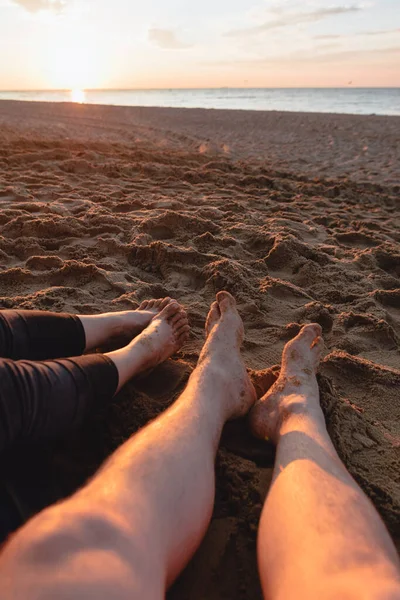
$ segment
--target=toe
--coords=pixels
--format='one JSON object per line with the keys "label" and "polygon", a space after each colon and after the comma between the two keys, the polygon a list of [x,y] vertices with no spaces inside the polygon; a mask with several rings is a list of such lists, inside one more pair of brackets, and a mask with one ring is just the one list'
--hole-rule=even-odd
{"label": "toe", "polygon": [[211,305],[210,309],[206,322],[206,334],[209,335],[209,334],[212,329],[220,319],[221,315],[218,302],[215,302]]}
{"label": "toe", "polygon": [[188,321],[186,317],[184,317],[180,319],[174,324],[174,330],[177,331],[181,328],[185,326],[189,326]]}
{"label": "toe", "polygon": [[318,335],[313,341],[311,345],[311,351],[313,358],[316,367],[318,367],[322,357],[324,346],[324,342],[322,337]]}
{"label": "toe", "polygon": [[150,301],[146,300],[142,302],[139,307],[138,310],[146,310],[148,307],[149,302]]}
{"label": "toe", "polygon": [[189,334],[187,332],[180,335],[182,336],[176,337],[176,343],[177,349],[181,349],[182,347],[189,338]]}
{"label": "toe", "polygon": [[170,319],[170,324],[173,326],[177,326],[181,321],[183,322],[187,322],[187,316],[185,311],[181,309],[179,312]]}
{"label": "toe", "polygon": [[185,323],[184,323],[177,327],[175,331],[175,335],[179,337],[182,333],[186,333],[190,332],[190,328],[189,324]]}
{"label": "toe", "polygon": [[178,344],[180,348],[187,342],[189,338],[189,334],[185,334],[178,338]]}
{"label": "toe", "polygon": [[181,342],[182,340],[186,341],[189,337],[190,331],[190,327],[189,325],[185,325],[175,332],[175,336],[178,341]]}
{"label": "toe", "polygon": [[322,334],[322,327],[318,324],[310,324],[304,326],[297,337],[297,339],[301,339],[311,343],[309,344],[311,345],[317,337],[321,338]]}
{"label": "toe", "polygon": [[222,291],[217,294],[217,300],[221,313],[223,314],[230,309],[232,309],[236,308],[236,302],[232,295],[226,291]]}
{"label": "toe", "polygon": [[218,320],[219,319],[221,315],[218,302],[216,301],[211,304],[211,305],[208,317],[214,320]]}
{"label": "toe", "polygon": [[151,309],[155,307],[154,306],[156,302],[156,300],[154,299],[150,300],[149,299],[147,309]]}
{"label": "toe", "polygon": [[160,311],[162,310],[172,301],[170,297],[166,297],[160,301],[160,303],[159,307],[158,307]]}
{"label": "toe", "polygon": [[178,313],[180,312],[181,308],[179,304],[175,301],[171,301],[157,316],[157,318],[162,318],[168,320],[168,321]]}

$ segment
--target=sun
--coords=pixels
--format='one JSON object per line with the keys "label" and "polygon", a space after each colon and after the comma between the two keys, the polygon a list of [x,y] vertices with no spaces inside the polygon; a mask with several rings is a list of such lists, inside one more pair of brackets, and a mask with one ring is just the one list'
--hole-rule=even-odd
{"label": "sun", "polygon": [[101,53],[97,51],[95,45],[90,43],[89,39],[70,38],[64,39],[60,36],[60,40],[52,46],[45,59],[46,65],[45,71],[48,84],[53,89],[71,90],[73,93],[73,102],[85,102],[82,91],[86,89],[100,87],[102,76],[103,66]]}
{"label": "sun", "polygon": [[86,97],[85,91],[80,89],[74,89],[70,91],[71,101],[74,103],[78,103],[80,104],[85,103]]}

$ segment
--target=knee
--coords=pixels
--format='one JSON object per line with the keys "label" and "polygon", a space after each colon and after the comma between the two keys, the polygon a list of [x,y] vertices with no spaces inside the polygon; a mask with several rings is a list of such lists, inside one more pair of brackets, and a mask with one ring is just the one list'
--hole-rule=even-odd
{"label": "knee", "polygon": [[5,547],[0,565],[0,571],[13,572],[12,583],[16,587],[10,597],[21,598],[28,597],[27,591],[32,588],[39,592],[38,597],[79,597],[114,598],[120,600],[148,597],[156,599],[164,596],[162,570],[159,571],[160,578],[154,576],[146,553],[124,523],[115,515],[102,509],[90,507],[90,511],[85,508],[80,509],[61,505],[62,510],[58,507],[53,507],[35,518],[16,534]]}
{"label": "knee", "polygon": [[[85,510],[74,509],[70,512],[65,510],[61,513],[55,508],[43,513],[26,526],[26,538],[25,557],[38,565],[62,562],[72,554],[93,549],[114,550],[123,546],[124,538],[123,529],[112,516],[103,511],[96,511],[89,513]],[[21,539],[24,531],[20,535]]]}

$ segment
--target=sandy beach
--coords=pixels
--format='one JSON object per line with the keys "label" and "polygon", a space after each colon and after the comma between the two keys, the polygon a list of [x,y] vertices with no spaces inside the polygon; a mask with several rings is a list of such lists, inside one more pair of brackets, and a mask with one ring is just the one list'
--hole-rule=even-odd
{"label": "sandy beach", "polygon": [[[196,363],[203,342],[205,317],[216,292],[225,288],[236,297],[246,330],[243,354],[257,389],[276,380],[282,349],[305,322],[319,322],[324,331],[325,351],[320,373],[321,399],[332,440],[349,470],[375,504],[397,543],[400,539],[400,117],[334,115],[295,113],[113,107],[0,101],[0,307],[51,310],[88,314],[136,308],[143,299],[170,295],[178,299],[188,309],[193,336],[179,354],[146,379],[130,383],[107,409],[93,416],[81,435],[49,455],[46,474],[59,482],[60,496],[71,492],[84,482],[116,447],[177,399]],[[169,599],[250,600],[261,598],[256,567],[256,535],[258,519],[271,478],[274,453],[272,446],[252,440],[243,421],[226,426],[217,462],[217,492],[213,518],[208,535],[198,553],[169,595]]]}

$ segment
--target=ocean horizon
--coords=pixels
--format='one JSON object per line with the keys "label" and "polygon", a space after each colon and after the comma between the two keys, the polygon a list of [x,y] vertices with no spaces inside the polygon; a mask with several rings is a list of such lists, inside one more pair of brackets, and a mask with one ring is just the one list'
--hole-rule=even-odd
{"label": "ocean horizon", "polygon": [[126,106],[220,109],[234,109],[264,111],[277,111],[380,115],[400,115],[400,88],[363,88],[347,87],[345,88],[231,88],[185,89],[89,90],[0,91],[0,99],[11,100],[45,102],[70,102],[92,104]]}

